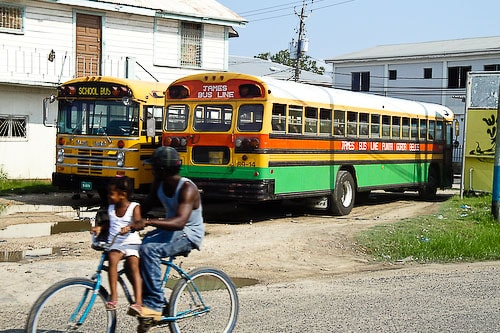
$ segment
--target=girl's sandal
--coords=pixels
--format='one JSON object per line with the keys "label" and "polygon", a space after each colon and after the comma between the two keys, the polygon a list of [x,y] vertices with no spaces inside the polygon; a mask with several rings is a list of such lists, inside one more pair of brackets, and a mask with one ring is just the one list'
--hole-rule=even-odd
{"label": "girl's sandal", "polygon": [[109,311],[116,311],[117,309],[118,301],[108,301],[106,304],[106,310]]}

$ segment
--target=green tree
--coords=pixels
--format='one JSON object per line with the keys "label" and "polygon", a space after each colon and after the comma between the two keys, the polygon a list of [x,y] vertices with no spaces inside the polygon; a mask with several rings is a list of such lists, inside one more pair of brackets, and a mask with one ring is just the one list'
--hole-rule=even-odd
{"label": "green tree", "polygon": [[[271,54],[270,52],[262,53],[258,54],[255,58],[260,58],[261,59],[268,60],[285,65],[291,67],[295,67],[295,60],[290,58],[290,54],[288,50],[282,50],[275,54]],[[322,75],[325,73],[325,68],[322,66],[318,66],[317,61],[312,59],[309,55],[302,55],[300,60],[299,67],[302,70],[310,71],[311,72]]]}

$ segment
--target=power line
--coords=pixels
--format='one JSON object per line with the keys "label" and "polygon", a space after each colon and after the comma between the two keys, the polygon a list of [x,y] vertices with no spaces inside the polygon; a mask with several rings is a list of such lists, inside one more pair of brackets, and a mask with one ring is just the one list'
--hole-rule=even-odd
{"label": "power line", "polygon": [[[292,4],[302,3],[304,1],[294,1],[294,2],[258,9],[248,11],[239,13],[239,15],[249,17],[254,16],[258,16],[281,11],[294,9],[296,6]],[[311,4],[312,6],[311,11],[315,11],[335,6],[342,5],[347,3],[357,1],[355,0],[349,0],[338,2],[328,5],[320,7],[314,7],[317,3],[325,1],[332,1],[330,0],[311,0]],[[249,22],[255,22],[274,19],[283,17],[288,16],[295,15],[292,12],[288,13],[279,15],[266,17],[252,20]]]}

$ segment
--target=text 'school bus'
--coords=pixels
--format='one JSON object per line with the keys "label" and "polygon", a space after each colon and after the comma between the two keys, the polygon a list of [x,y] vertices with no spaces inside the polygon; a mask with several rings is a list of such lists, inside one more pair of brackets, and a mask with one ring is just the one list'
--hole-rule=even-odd
{"label": "text 'school bus'", "polygon": [[183,161],[182,174],[194,180],[206,198],[227,199],[249,202],[284,199],[312,198],[318,208],[328,208],[333,214],[348,215],[352,209],[356,195],[365,196],[372,190],[418,190],[422,196],[433,196],[439,188],[451,187],[452,181],[452,111],[445,106],[384,97],[241,74],[224,72],[199,74],[185,77],[172,83],[167,91],[162,144],[176,147]]}
{"label": "text 'school bus'", "polygon": [[465,194],[470,194],[482,192],[487,193],[492,193],[496,143],[498,107],[498,95],[500,84],[500,72],[487,71],[485,72],[469,72],[468,77],[466,95],[466,106],[465,119],[463,163],[462,174],[463,190]]}
{"label": "text 'school bus'", "polygon": [[56,124],[57,129],[56,146],[56,169],[52,176],[52,184],[60,188],[79,192],[97,191],[102,199],[106,199],[106,187],[110,178],[118,176],[127,176],[133,179],[135,192],[148,191],[153,176],[150,168],[146,171],[141,161],[151,156],[155,148],[161,145],[161,125],[164,103],[164,94],[168,85],[160,83],[101,76],[77,78],[64,83],[57,88],[57,95],[44,99],[44,123],[49,126],[54,124],[47,124],[48,102],[58,101],[58,110]]}

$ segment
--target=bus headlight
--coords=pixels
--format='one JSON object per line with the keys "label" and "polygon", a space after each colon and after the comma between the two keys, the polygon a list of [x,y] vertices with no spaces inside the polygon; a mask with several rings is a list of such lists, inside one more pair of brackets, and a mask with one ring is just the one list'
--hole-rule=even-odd
{"label": "bus headlight", "polygon": [[64,159],[64,149],[59,149],[57,152],[57,161],[58,163],[62,163]]}
{"label": "bus headlight", "polygon": [[117,159],[117,161],[116,162],[118,167],[122,167],[124,166],[125,154],[123,151],[119,151],[121,152],[118,152],[116,157]]}

